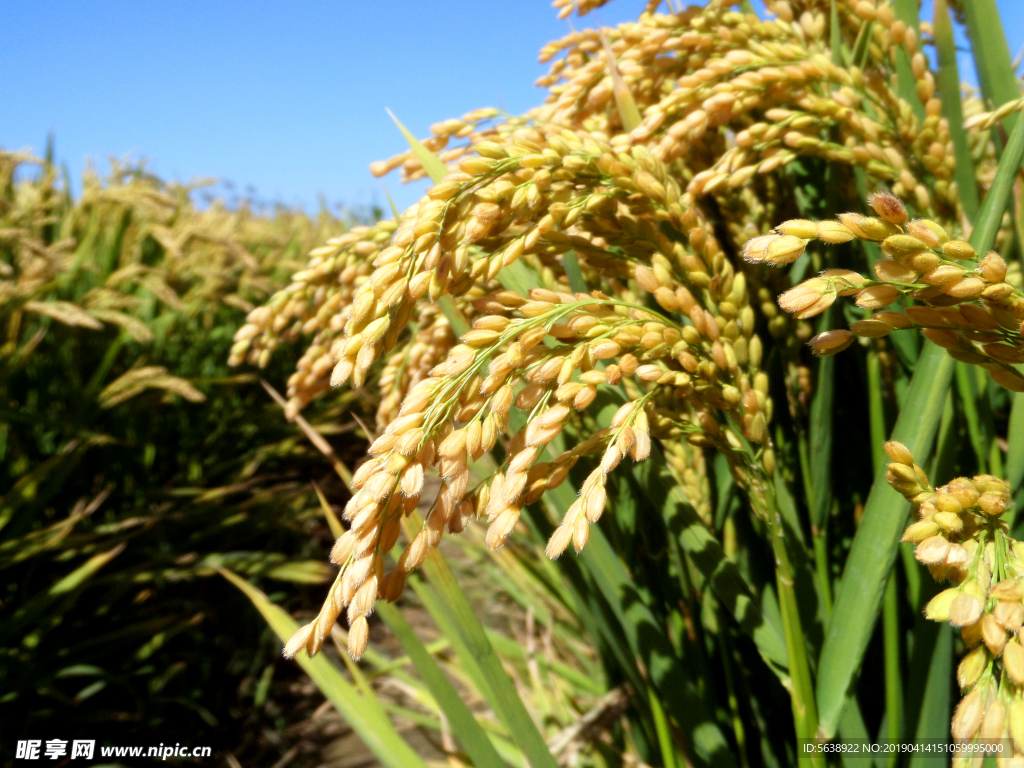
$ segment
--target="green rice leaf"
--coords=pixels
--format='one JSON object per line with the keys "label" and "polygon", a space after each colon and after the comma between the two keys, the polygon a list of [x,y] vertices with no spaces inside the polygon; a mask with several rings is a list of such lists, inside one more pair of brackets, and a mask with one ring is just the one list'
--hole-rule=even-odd
{"label": "green rice leaf", "polygon": [[961,83],[956,60],[957,52],[947,6],[947,0],[935,0],[934,18],[933,22],[935,43],[938,55],[937,89],[942,101],[943,113],[947,120],[956,158],[955,176],[961,204],[968,219],[972,220],[976,217],[979,204],[976,178],[973,161],[964,128],[960,90]]}
{"label": "green rice leaf", "polygon": [[504,764],[494,747],[457,691],[396,607],[385,601],[379,601],[377,612],[407,653],[425,683],[451,724],[453,734],[463,746],[477,768],[503,768]]}
{"label": "green rice leaf", "polygon": [[[944,739],[948,737],[949,724],[951,715],[951,688],[950,681],[953,676],[952,651],[953,631],[951,626],[944,624],[939,627],[927,673],[927,678],[922,708],[915,735],[917,740]],[[934,763],[925,754],[918,754],[911,757],[908,768],[925,768]]]}
{"label": "green rice leaf", "polygon": [[577,254],[573,251],[568,251],[563,256],[563,265],[572,291],[578,293],[584,293],[588,290],[580,269]]}
{"label": "green rice leaf", "polygon": [[448,175],[448,170],[444,163],[432,152],[413,136],[390,110],[387,110],[388,114],[402,133],[414,153],[419,160],[427,174],[436,185]]}
{"label": "green rice leaf", "polygon": [[503,287],[525,297],[529,297],[529,293],[532,288],[539,287],[539,282],[534,274],[520,259],[511,264],[502,267],[497,276]]}
{"label": "green rice leaf", "polygon": [[1005,473],[1015,494],[1024,480],[1024,393],[1014,393],[1009,423],[1007,432],[1009,436],[1009,448],[1006,459]]}
{"label": "green rice leaf", "polygon": [[[713,714],[703,707],[692,680],[688,679],[658,618],[638,594],[636,586],[599,526],[592,526],[589,542],[580,554],[587,571],[613,611],[623,630],[633,655],[644,663],[651,684],[656,688],[669,712],[686,732],[694,750],[703,762],[713,766],[726,766],[735,764],[728,744]],[[542,501],[549,505],[552,517],[562,518],[575,498],[573,491],[564,483],[543,497]]]}
{"label": "green rice leaf", "polygon": [[477,665],[490,693],[489,701],[514,741],[533,768],[556,768],[556,763],[489,640],[483,627],[443,558],[437,550],[431,550],[423,567],[428,579],[453,619],[459,635]]}
{"label": "green rice leaf", "polygon": [[118,555],[126,548],[127,544],[123,542],[109,550],[95,555],[51,587],[48,594],[52,597],[73,591]]}
{"label": "green rice leaf", "polygon": [[[896,64],[898,80],[898,95],[911,106],[919,122],[923,123],[925,116],[924,106],[917,95],[916,84],[911,65],[911,58],[904,46],[898,46],[896,53]],[[920,40],[920,27],[918,0],[894,0],[893,7],[897,18],[916,31]]]}
{"label": "green rice leaf", "polygon": [[439,298],[437,303],[455,334],[460,337],[470,330],[470,325],[462,313],[449,295],[444,295]]}
{"label": "green rice leaf", "polygon": [[[1010,52],[997,5],[995,0],[971,0],[962,4],[975,65],[984,98],[993,108],[1021,97],[1020,88],[1016,78]],[[1017,113],[1013,113],[1004,120],[1008,130],[1013,130],[1019,121]]]}
{"label": "green rice leaf", "polygon": [[843,66],[842,41],[842,35],[839,21],[837,0],[831,0],[830,5],[830,23],[829,21],[831,58],[833,64],[839,66]]}
{"label": "green rice leaf", "polygon": [[[373,753],[387,768],[427,768],[425,763],[399,734],[388,718],[379,716],[377,708],[367,707],[362,696],[322,654],[310,659],[300,653],[295,659]],[[298,624],[279,606],[271,602],[264,593],[244,579],[228,570],[220,568],[219,572],[247,596],[284,644],[298,628]]]}

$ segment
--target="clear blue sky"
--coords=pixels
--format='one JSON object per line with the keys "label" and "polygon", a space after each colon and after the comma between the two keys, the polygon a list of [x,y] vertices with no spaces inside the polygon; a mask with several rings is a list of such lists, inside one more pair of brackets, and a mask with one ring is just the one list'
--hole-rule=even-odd
{"label": "clear blue sky", "polygon": [[[535,61],[542,44],[569,31],[569,21],[559,21],[546,0],[426,0],[282,2],[228,0],[164,2],[7,0],[0,29],[0,147],[43,150],[48,133],[55,134],[57,156],[77,179],[89,157],[103,166],[108,155],[146,157],[153,172],[174,180],[213,176],[232,181],[242,190],[251,184],[260,198],[315,207],[319,193],[332,202],[387,205],[379,182],[369,174],[366,165],[403,149],[403,141],[383,109],[389,106],[416,135],[423,136],[431,123],[482,106],[497,106],[518,113],[537,103],[543,94],[532,82],[547,69]],[[1024,43],[1024,0],[999,0],[1014,56]],[[644,0],[616,0],[596,13],[604,26],[637,17]],[[412,202],[420,189],[401,188],[395,176],[384,181],[401,209]],[[578,26],[595,24],[593,15],[572,21]],[[965,54],[960,70],[970,77],[970,61]],[[930,0],[925,0],[925,18],[930,18]]]}

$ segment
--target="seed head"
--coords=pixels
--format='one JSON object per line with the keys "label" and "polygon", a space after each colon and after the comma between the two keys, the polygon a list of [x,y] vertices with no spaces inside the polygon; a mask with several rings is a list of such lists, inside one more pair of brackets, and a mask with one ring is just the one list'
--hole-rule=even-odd
{"label": "seed head", "polygon": [[952,737],[957,740],[968,740],[973,738],[980,729],[984,713],[984,699],[980,690],[972,690],[959,704],[954,715],[951,726]]}
{"label": "seed head", "polygon": [[937,595],[930,600],[926,606],[925,611],[925,615],[929,620],[943,622],[949,620],[949,611],[953,601],[960,593],[958,589],[947,589]]}
{"label": "seed head", "polygon": [[[975,685],[990,662],[990,657],[985,645],[980,645],[964,656],[957,668],[957,681],[961,690],[967,690]],[[1018,645],[1018,650],[1024,651]]]}
{"label": "seed head", "polygon": [[955,626],[961,627],[973,624],[981,618],[983,610],[982,601],[973,595],[964,592],[954,598],[950,606],[949,621]]}
{"label": "seed head", "polygon": [[876,193],[869,197],[868,202],[877,214],[888,222],[898,226],[907,222],[908,218],[906,207],[900,199],[888,193]]}
{"label": "seed head", "polygon": [[813,337],[808,343],[815,355],[820,356],[826,356],[838,353],[850,346],[856,338],[855,334],[847,330],[841,329],[836,330],[826,331]]}
{"label": "seed head", "polygon": [[910,466],[914,466],[914,461],[913,456],[909,449],[901,443],[896,441],[889,441],[884,444],[884,449],[886,453],[893,462]]}
{"label": "seed head", "polygon": [[[1018,685],[1024,685],[1024,649],[1015,638],[1004,647],[1002,656],[1004,668],[1012,681]],[[1022,728],[1022,736],[1024,736],[1024,728]],[[1024,727],[1024,721],[1020,724]],[[1018,736],[1014,734],[1015,739]]]}
{"label": "seed head", "polygon": [[836,291],[832,288],[828,279],[823,277],[818,277],[806,281],[780,295],[778,301],[780,307],[799,319],[806,319],[818,315],[834,303],[837,295]]}

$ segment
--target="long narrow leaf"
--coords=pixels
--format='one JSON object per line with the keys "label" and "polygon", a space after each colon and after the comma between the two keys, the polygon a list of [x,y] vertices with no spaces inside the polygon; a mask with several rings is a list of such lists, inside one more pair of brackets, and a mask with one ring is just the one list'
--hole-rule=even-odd
{"label": "long narrow leaf", "polygon": [[[390,768],[427,768],[426,764],[398,733],[389,719],[376,716],[376,710],[366,707],[363,698],[335,667],[322,654],[311,659],[300,653],[295,659],[317,686],[381,762]],[[241,577],[221,567],[220,573],[243,592],[251,601],[283,643],[298,629],[298,624],[281,608],[270,601],[264,593]]]}
{"label": "long narrow leaf", "polygon": [[[448,169],[436,154],[432,152],[411,134],[391,111],[387,110],[389,115],[402,133],[412,150],[431,179],[436,185],[448,175]],[[444,294],[437,302],[439,307],[457,336],[465,334],[470,328],[469,324],[450,296]],[[397,221],[399,217],[392,201],[391,203]]]}
{"label": "long narrow leaf", "polygon": [[[949,625],[943,625],[939,629],[928,670],[928,674],[921,715],[917,725],[916,738],[919,741],[934,739],[946,739],[949,727],[951,703],[950,682],[952,675],[952,649],[953,631]],[[933,763],[925,755],[919,754],[911,757],[909,768],[924,768]]]}
{"label": "long narrow leaf", "polygon": [[634,99],[618,68],[615,55],[603,31],[599,30],[600,37],[606,57],[609,73],[613,83],[613,90],[617,108],[623,128],[629,133],[641,124],[641,115]]}
{"label": "long narrow leaf", "polygon": [[504,764],[488,738],[463,700],[397,608],[382,600],[378,605],[378,614],[392,632],[412,661],[420,675],[451,724],[453,733],[463,746],[477,768],[503,768]]}
{"label": "long narrow leaf", "polygon": [[493,694],[473,654],[466,643],[450,611],[435,591],[424,581],[415,575],[409,579],[409,583],[448,642],[463,665],[465,673],[475,688],[493,710]]}
{"label": "long narrow leaf", "polygon": [[450,570],[437,550],[432,550],[424,566],[424,572],[453,617],[464,642],[475,659],[491,693],[491,704],[499,718],[505,725],[514,741],[534,768],[556,768],[556,764],[542,737],[487,637],[484,629]]}
{"label": "long narrow leaf", "polygon": [[[819,359],[815,392],[810,411],[809,437],[811,461],[811,484],[813,491],[811,502],[811,523],[823,534],[832,500],[831,478],[832,470],[832,419],[835,383],[835,356],[824,356]],[[826,313],[826,319],[831,322],[831,313]]]}
{"label": "long narrow leaf", "polygon": [[[971,0],[962,4],[966,20],[968,35],[971,41],[971,48],[984,99],[996,108],[1009,101],[1020,98],[1020,91],[1015,75],[1010,52],[997,5],[995,0]],[[1006,118],[1007,129],[1012,130],[1019,121],[1017,113],[1013,113]]]}
{"label": "long narrow leaf", "polygon": [[1005,474],[1015,493],[1024,481],[1024,393],[1015,393],[1013,400],[1008,428],[1009,442],[1009,449],[1006,460]]}
{"label": "long narrow leaf", "polygon": [[583,278],[580,268],[577,254],[573,251],[568,251],[563,256],[563,265],[572,290],[577,293],[587,292],[587,285]]}
{"label": "long narrow leaf", "polygon": [[387,110],[388,114],[402,133],[427,174],[436,185],[448,175],[448,169],[436,155],[428,149],[410,132],[405,127],[391,111]]}
{"label": "long narrow leaf", "polygon": [[[925,116],[924,106],[917,95],[916,84],[911,65],[910,56],[904,46],[896,46],[896,63],[898,82],[898,92],[901,98],[910,104],[918,120],[923,123]],[[893,9],[897,17],[905,23],[907,27],[919,32],[919,19],[918,0],[894,0]]]}
{"label": "long narrow leaf", "polygon": [[960,92],[961,83],[956,60],[957,51],[947,6],[947,0],[935,0],[933,27],[939,62],[937,77],[937,88],[942,101],[943,113],[947,120],[956,160],[955,178],[963,211],[972,222],[977,214],[979,203],[974,165],[963,124],[962,106]]}

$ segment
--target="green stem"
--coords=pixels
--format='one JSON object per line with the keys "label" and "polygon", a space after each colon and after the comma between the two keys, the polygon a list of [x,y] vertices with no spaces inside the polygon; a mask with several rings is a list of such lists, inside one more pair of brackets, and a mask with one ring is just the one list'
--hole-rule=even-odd
{"label": "green stem", "polygon": [[[900,741],[902,728],[902,681],[900,671],[900,636],[898,616],[898,601],[896,573],[894,569],[886,588],[884,599],[884,618],[883,629],[887,734],[890,741]],[[887,763],[895,767],[897,754],[893,753]]]}
{"label": "green stem", "polygon": [[984,474],[988,473],[986,451],[979,418],[977,403],[977,395],[971,378],[972,374],[967,363],[957,362],[955,371],[956,383],[962,409],[967,425],[969,438],[975,454],[979,473]]}
{"label": "green stem", "polygon": [[[902,726],[902,684],[899,665],[900,652],[899,609],[895,569],[888,580],[883,600],[883,624],[885,691],[887,734],[891,741],[899,741]],[[868,352],[867,365],[869,400],[869,419],[872,447],[872,460],[876,473],[886,460],[883,447],[887,434],[885,422],[879,355],[876,349]],[[894,765],[895,754],[888,764]]]}
{"label": "green stem", "polygon": [[937,75],[937,87],[942,100],[943,114],[947,119],[950,137],[955,149],[956,165],[954,174],[957,184],[961,206],[968,219],[974,222],[979,206],[976,176],[963,121],[960,90],[961,82],[957,67],[955,42],[947,6],[947,0],[936,0],[934,7],[934,35],[939,64]]}
{"label": "green stem", "polygon": [[659,700],[657,693],[653,688],[648,688],[648,694],[655,727],[663,762],[664,768],[675,768],[675,749],[670,732],[667,718]]}
{"label": "green stem", "polygon": [[885,463],[884,444],[887,433],[885,422],[879,355],[877,349],[871,349],[867,356],[867,370],[869,401],[869,421],[872,449],[872,463],[876,472]]}
{"label": "green stem", "polygon": [[819,529],[815,528],[813,532],[813,541],[816,575],[820,585],[821,595],[824,601],[826,612],[831,615],[832,607],[832,601],[826,532],[825,528]]}
{"label": "green stem", "polygon": [[[783,624],[783,631],[787,649],[789,671],[792,685],[791,692],[792,706],[795,728],[798,739],[815,739],[818,731],[818,721],[814,688],[794,585],[794,576],[786,546],[781,516],[774,502],[767,493],[751,493],[751,502],[762,507],[762,517],[768,521],[772,545],[776,563],[776,581]],[[810,763],[817,768],[824,768],[824,759],[819,753],[811,753]]]}
{"label": "green stem", "polygon": [[746,750],[746,736],[738,701],[735,682],[735,673],[733,668],[732,649],[728,634],[728,616],[720,601],[718,607],[719,623],[722,628],[720,636],[722,646],[721,650],[729,707],[741,768],[750,768]]}

